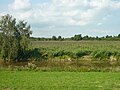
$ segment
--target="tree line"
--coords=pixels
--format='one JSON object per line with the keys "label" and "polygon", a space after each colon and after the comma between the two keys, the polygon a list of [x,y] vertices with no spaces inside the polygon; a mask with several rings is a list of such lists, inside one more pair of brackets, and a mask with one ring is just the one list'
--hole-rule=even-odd
{"label": "tree line", "polygon": [[30,37],[31,40],[46,41],[65,41],[70,40],[74,41],[87,40],[116,40],[116,41],[120,40],[120,34],[116,35],[117,36],[112,36],[108,35],[101,37],[95,36],[97,37],[92,37],[87,35],[83,36],[81,35],[83,34],[76,34],[78,35],[74,35],[74,36],[69,38],[65,38],[61,36],[56,37],[58,36],[52,36],[51,38],[47,38],[43,37],[42,38],[38,37],[39,38],[35,37]]}

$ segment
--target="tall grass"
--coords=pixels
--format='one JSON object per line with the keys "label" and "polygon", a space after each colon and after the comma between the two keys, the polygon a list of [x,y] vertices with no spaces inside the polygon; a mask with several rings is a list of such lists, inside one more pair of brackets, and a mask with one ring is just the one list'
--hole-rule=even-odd
{"label": "tall grass", "polygon": [[88,56],[87,55],[94,57],[92,58],[99,58],[100,60],[105,59],[103,60],[107,59],[111,59],[109,58],[112,57],[112,56],[118,60],[120,59],[120,41],[78,41],[80,42],[76,41],[35,41],[31,42],[33,43],[33,48],[41,48],[43,52],[45,52],[49,59],[51,56],[52,58],[57,57],[62,57],[67,56],[68,59],[68,57],[71,58],[80,58],[84,56]]}

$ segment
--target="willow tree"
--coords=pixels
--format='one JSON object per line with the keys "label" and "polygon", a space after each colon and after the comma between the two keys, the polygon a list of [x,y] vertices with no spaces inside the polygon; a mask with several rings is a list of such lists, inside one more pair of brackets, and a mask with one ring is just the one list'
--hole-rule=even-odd
{"label": "willow tree", "polygon": [[24,59],[25,55],[26,55],[25,51],[28,49],[29,41],[30,34],[32,34],[30,30],[30,25],[27,25],[27,22],[21,21],[20,21],[17,23],[15,18],[14,18],[8,14],[3,16],[2,16],[0,20],[0,26],[2,39],[1,50],[1,57],[5,60],[3,61],[8,61],[10,62],[16,60],[20,60]]}

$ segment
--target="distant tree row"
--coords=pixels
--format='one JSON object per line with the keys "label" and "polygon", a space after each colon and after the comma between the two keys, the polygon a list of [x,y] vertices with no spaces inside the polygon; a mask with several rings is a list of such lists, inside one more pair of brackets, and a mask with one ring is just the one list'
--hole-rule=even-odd
{"label": "distant tree row", "polygon": [[120,40],[120,34],[119,34],[116,36],[111,36],[107,35],[102,37],[97,37],[99,36],[93,37],[87,35],[83,36],[81,35],[83,34],[76,34],[78,35],[74,35],[74,36],[69,38],[65,38],[61,36],[56,37],[58,36],[53,36],[50,38],[43,38],[45,37],[39,38],[31,37],[31,40],[35,40],[44,41],[62,41],[71,40],[75,41],[86,40]]}
{"label": "distant tree row", "polygon": [[57,36],[59,37],[53,36],[50,38],[46,38],[42,37],[42,38],[31,37],[31,40],[35,40],[44,41],[61,41],[66,40],[61,36]]}
{"label": "distant tree row", "polygon": [[99,36],[93,37],[87,35],[82,37],[82,35],[80,34],[76,35],[73,36],[75,37],[71,37],[71,40],[79,41],[80,40],[120,40],[120,34],[119,34],[116,36],[111,36],[107,35],[103,37],[97,37]]}

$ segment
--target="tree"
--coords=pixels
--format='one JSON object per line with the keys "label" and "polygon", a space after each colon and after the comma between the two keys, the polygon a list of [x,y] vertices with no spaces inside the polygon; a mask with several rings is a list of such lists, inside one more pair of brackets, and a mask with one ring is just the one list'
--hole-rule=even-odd
{"label": "tree", "polygon": [[112,36],[110,36],[106,35],[106,38],[112,38]]}
{"label": "tree", "polygon": [[61,39],[63,38],[60,36],[58,36],[59,41]]}
{"label": "tree", "polygon": [[120,34],[118,34],[118,38],[120,38]]}
{"label": "tree", "polygon": [[82,40],[82,36],[83,35],[79,34],[74,36],[74,40],[78,41],[81,40]]}
{"label": "tree", "polygon": [[64,39],[60,36],[58,36],[58,40],[61,41]]}
{"label": "tree", "polygon": [[1,55],[4,60],[4,61],[8,61],[10,62],[15,60],[19,60],[23,59],[26,53],[24,52],[27,50],[29,43],[29,38],[31,33],[32,35],[32,32],[30,30],[30,25],[27,25],[27,22],[21,21],[18,22],[20,23],[16,23],[16,19],[11,16],[8,14],[6,15],[1,17],[0,24],[1,31],[2,35],[2,38],[3,42],[1,46],[2,46],[1,53]]}
{"label": "tree", "polygon": [[52,36],[52,40],[57,40],[57,37],[56,36]]}
{"label": "tree", "polygon": [[83,40],[89,40],[89,36],[87,35],[83,37]]}

